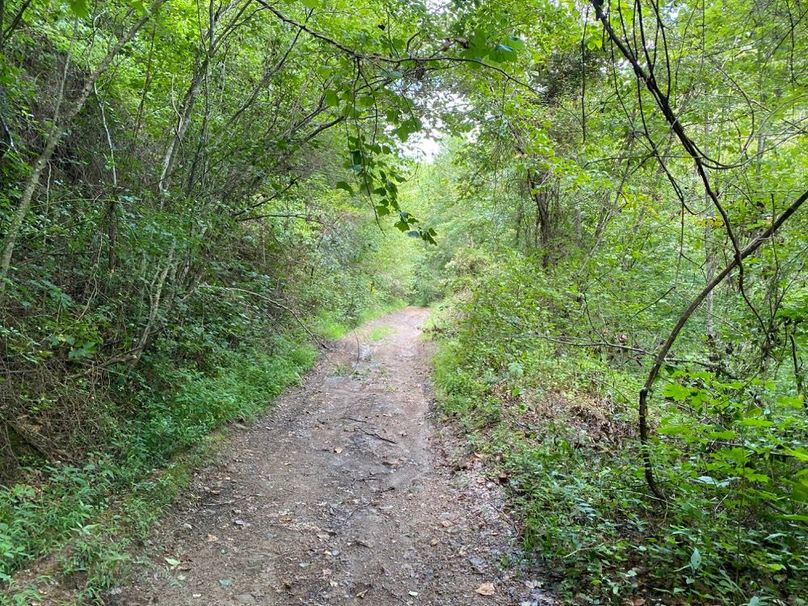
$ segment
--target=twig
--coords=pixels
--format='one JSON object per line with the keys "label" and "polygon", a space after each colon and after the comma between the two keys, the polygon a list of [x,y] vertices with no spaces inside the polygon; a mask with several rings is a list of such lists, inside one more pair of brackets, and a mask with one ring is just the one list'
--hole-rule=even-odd
{"label": "twig", "polygon": [[663,494],[656,485],[653,475],[653,469],[647,447],[649,432],[647,420],[647,399],[670,350],[684,327],[692,315],[713,289],[725,279],[740,263],[743,259],[751,255],[779,229],[802,205],[808,198],[808,190],[799,197],[762,233],[751,242],[718,274],[703,289],[691,302],[682,314],[666,340],[657,353],[655,361],[639,394],[640,439],[643,446],[643,454],[646,480],[653,493],[660,498],[664,498]]}
{"label": "twig", "polygon": [[239,292],[258,297],[283,310],[289,313],[311,338],[323,349],[329,350],[332,349],[314,333],[307,326],[295,311],[288,306],[264,294],[249,290],[235,287],[223,287],[205,284],[201,284],[198,288],[204,288],[221,290],[235,292]]}
{"label": "twig", "polygon": [[360,423],[367,423],[367,421],[365,420],[357,419],[352,417],[346,416],[345,416],[341,418],[347,420],[348,420]]}
{"label": "twig", "polygon": [[367,431],[365,430],[360,430],[365,434],[374,437],[375,437],[380,440],[393,444],[398,444],[398,442],[389,438],[387,438],[381,435],[376,432]]}

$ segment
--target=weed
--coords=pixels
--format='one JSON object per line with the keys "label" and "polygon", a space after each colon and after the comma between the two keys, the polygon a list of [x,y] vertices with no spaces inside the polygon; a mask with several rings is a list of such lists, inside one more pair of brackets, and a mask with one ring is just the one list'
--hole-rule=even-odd
{"label": "weed", "polygon": [[335,376],[340,376],[344,377],[354,375],[354,369],[352,364],[347,362],[339,362],[335,367],[332,373],[334,377]]}
{"label": "weed", "polygon": [[368,337],[371,342],[376,342],[380,341],[393,332],[393,328],[389,326],[377,326],[372,329],[369,334]]}
{"label": "weed", "polygon": [[[175,393],[144,403],[142,414],[126,425],[126,433],[118,438],[130,445],[126,458],[116,459],[107,454],[97,453],[83,466],[55,465],[47,468],[47,476],[36,485],[18,484],[0,490],[0,579],[9,584],[15,570],[35,559],[63,546],[56,567],[62,575],[83,577],[84,598],[91,599],[114,582],[130,564],[128,550],[132,539],[145,539],[153,524],[188,483],[193,467],[202,462],[212,440],[207,438],[211,431],[232,420],[254,419],[286,386],[299,382],[302,373],[313,364],[316,354],[313,347],[278,338],[273,346],[274,354],[253,350],[229,352],[222,357],[222,364],[212,376],[186,370],[174,372]],[[13,601],[31,593],[30,587],[11,593]]]}

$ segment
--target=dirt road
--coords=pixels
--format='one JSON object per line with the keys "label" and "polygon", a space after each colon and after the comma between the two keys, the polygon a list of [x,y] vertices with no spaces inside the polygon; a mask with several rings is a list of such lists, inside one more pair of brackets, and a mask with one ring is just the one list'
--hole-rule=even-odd
{"label": "dirt road", "polygon": [[[132,586],[114,590],[107,603],[117,606],[144,605],[354,605],[383,606],[399,604],[455,606],[492,605],[533,606],[550,603],[537,581],[509,563],[518,558],[514,528],[503,513],[499,487],[483,478],[472,453],[464,453],[446,430],[440,431],[432,417],[429,381],[429,345],[419,338],[427,311],[410,307],[376,321],[344,339],[335,351],[328,352],[300,387],[287,391],[269,414],[251,427],[236,428],[219,463],[201,472],[194,480],[192,497],[157,529],[151,567]],[[450,461],[471,461],[469,468],[458,472]]]}

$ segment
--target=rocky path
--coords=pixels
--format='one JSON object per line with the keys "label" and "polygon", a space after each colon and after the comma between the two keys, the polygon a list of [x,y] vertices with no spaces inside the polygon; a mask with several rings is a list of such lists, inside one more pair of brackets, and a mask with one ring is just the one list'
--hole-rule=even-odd
{"label": "rocky path", "polygon": [[191,498],[158,527],[150,550],[152,566],[130,586],[112,591],[109,606],[172,605],[351,605],[386,606],[400,604],[447,606],[502,605],[531,606],[551,603],[535,579],[510,564],[518,557],[514,530],[503,510],[499,487],[483,478],[473,453],[463,452],[446,431],[439,431],[432,417],[429,381],[429,345],[419,338],[427,311],[410,307],[376,321],[344,339],[336,350],[327,353],[301,386],[285,393],[269,414],[251,427],[236,428],[217,464],[201,471],[194,481]]}

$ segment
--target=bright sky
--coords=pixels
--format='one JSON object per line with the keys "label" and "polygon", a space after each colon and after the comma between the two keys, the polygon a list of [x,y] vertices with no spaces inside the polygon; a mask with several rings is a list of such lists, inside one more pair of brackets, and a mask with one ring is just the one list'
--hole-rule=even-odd
{"label": "bright sky", "polygon": [[415,133],[402,147],[402,151],[404,156],[411,159],[427,163],[431,163],[440,152],[442,148],[442,143],[439,137],[439,133],[426,134],[422,133]]}

